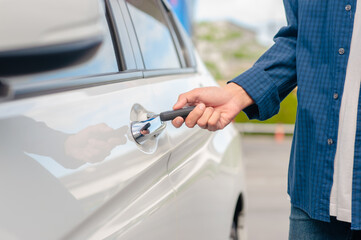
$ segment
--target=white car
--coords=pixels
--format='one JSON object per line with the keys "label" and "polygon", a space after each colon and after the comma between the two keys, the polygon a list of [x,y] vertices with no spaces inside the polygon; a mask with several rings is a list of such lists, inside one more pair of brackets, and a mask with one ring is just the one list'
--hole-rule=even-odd
{"label": "white car", "polygon": [[177,129],[169,123],[163,122],[155,129],[148,129],[147,136],[140,141],[130,127],[137,123],[147,121],[160,113],[171,109],[179,94],[195,88],[216,84],[195,52],[191,43],[166,2],[158,0],[36,0],[8,1],[0,0],[0,82],[0,239],[48,240],[53,239],[97,239],[152,240],[174,239],[185,240],[217,240],[238,239],[243,224],[238,220],[244,209],[244,185],[240,136],[232,125],[213,133],[196,127],[192,129],[184,127]]}

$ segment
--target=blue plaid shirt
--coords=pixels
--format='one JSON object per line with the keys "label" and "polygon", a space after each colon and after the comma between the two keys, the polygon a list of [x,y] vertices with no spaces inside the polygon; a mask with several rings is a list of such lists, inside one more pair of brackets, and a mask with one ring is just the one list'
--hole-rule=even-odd
{"label": "blue plaid shirt", "polygon": [[[249,118],[264,120],[273,116],[279,111],[280,102],[297,86],[298,105],[294,136],[290,159],[288,181],[288,192],[291,198],[291,203],[307,212],[314,219],[330,222],[329,212],[330,196],[333,180],[334,161],[336,149],[340,108],[352,35],[356,5],[356,0],[284,0],[288,25],[280,30],[275,37],[275,44],[257,61],[253,67],[241,75],[232,80],[244,88],[256,103],[244,110]],[[355,230],[361,230],[361,104],[359,104],[354,159],[352,201],[352,219],[351,228]]]}

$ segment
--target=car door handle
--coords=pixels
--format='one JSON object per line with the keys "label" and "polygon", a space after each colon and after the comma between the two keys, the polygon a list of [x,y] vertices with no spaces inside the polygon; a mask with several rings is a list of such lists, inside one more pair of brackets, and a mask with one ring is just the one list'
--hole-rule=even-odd
{"label": "car door handle", "polygon": [[161,121],[169,121],[174,119],[179,116],[183,118],[184,119],[188,116],[191,111],[194,110],[195,106],[190,106],[192,107],[187,107],[182,109],[169,111],[163,112],[159,114]]}
{"label": "car door handle", "polygon": [[177,110],[163,112],[157,115],[148,116],[148,119],[143,121],[135,121],[131,122],[131,132],[134,139],[138,144],[144,144],[148,139],[153,139],[159,136],[166,126],[166,122],[174,119],[179,116],[185,119],[189,114],[196,106],[192,106]]}

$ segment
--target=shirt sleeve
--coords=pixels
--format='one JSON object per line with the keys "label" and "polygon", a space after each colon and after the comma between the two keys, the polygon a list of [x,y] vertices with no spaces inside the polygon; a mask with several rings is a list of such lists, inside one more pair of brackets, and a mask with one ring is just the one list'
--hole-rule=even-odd
{"label": "shirt sleeve", "polygon": [[251,97],[256,103],[243,110],[250,119],[254,119],[265,120],[278,113],[280,106],[280,102],[297,86],[296,61],[296,48],[298,28],[298,0],[284,0],[284,3],[288,25],[281,28],[274,38],[275,43],[267,52],[262,55],[252,68],[227,83],[233,82],[241,86]]}

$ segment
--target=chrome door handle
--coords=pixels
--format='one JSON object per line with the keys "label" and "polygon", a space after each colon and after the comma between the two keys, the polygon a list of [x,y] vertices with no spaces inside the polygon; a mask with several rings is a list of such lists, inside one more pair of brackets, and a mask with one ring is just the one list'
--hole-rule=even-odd
{"label": "chrome door handle", "polygon": [[165,121],[169,121],[174,119],[179,116],[185,118],[186,118],[191,111],[196,107],[194,106],[189,107],[177,110],[163,112],[158,115],[148,115],[148,119],[143,121],[135,121],[131,122],[131,132],[134,139],[138,144],[142,144],[148,140],[156,138],[163,131],[166,126]]}
{"label": "chrome door handle", "polygon": [[138,144],[142,144],[148,140],[151,139],[156,138],[163,130],[166,126],[166,124],[165,123],[161,121],[159,117],[151,118],[147,120],[138,122],[139,121],[132,122],[131,125],[131,132],[134,139]]}

